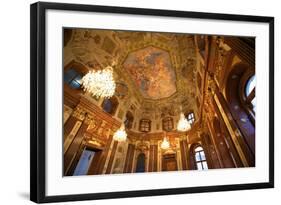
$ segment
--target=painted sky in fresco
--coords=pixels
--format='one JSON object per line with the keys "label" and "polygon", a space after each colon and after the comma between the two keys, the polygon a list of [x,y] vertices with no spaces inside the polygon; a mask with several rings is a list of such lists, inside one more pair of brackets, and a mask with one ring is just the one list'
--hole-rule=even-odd
{"label": "painted sky in fresco", "polygon": [[165,51],[151,46],[146,48],[130,53],[125,61],[123,66],[128,72],[138,88],[139,88],[144,98],[158,99],[168,97],[173,94],[176,90],[176,80],[174,71],[171,64],[169,54]]}

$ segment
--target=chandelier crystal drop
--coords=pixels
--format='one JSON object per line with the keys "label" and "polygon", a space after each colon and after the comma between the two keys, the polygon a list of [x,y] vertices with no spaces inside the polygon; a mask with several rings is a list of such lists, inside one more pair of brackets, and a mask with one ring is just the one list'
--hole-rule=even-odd
{"label": "chandelier crystal drop", "polygon": [[187,131],[191,129],[191,125],[190,124],[187,120],[182,112],[181,111],[179,122],[178,120],[177,129],[179,131],[183,131],[181,132]]}
{"label": "chandelier crystal drop", "polygon": [[166,137],[165,137],[162,142],[161,145],[161,149],[164,149],[165,150],[170,148],[170,144]]}
{"label": "chandelier crystal drop", "polygon": [[166,136],[166,132],[163,140],[160,146],[162,150],[163,148],[165,150],[170,148],[170,144]]}
{"label": "chandelier crystal drop", "polygon": [[124,123],[122,123],[121,127],[114,133],[113,138],[115,140],[119,142],[123,142],[126,141],[127,137],[127,132],[126,134]]}
{"label": "chandelier crystal drop", "polygon": [[93,71],[89,71],[82,79],[82,85],[85,91],[89,92],[92,96],[99,98],[101,97],[104,98],[109,98],[113,96],[115,92],[116,84],[113,78],[113,67],[109,66],[102,70]]}

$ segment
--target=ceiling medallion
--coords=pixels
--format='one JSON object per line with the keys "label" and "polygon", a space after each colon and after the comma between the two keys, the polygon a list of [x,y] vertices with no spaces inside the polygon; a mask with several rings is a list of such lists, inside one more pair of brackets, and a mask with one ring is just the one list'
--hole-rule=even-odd
{"label": "ceiling medallion", "polygon": [[113,78],[113,69],[111,66],[107,66],[105,69],[96,71],[94,70],[88,72],[82,79],[82,85],[84,89],[84,91],[88,92],[94,97],[100,98],[101,97],[105,98],[109,98],[113,96],[115,92],[116,84]]}

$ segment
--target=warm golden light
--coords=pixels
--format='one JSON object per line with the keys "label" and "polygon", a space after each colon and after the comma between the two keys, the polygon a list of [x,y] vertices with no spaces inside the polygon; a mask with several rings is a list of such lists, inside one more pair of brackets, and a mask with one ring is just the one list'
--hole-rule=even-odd
{"label": "warm golden light", "polygon": [[170,148],[170,144],[166,137],[165,136],[161,144],[161,149],[169,149]]}
{"label": "warm golden light", "polygon": [[124,123],[122,123],[121,127],[114,133],[113,138],[115,140],[119,142],[123,142],[126,141],[127,137],[127,132],[126,134]]}
{"label": "warm golden light", "polygon": [[182,132],[187,131],[192,128],[191,127],[191,126],[187,120],[182,112],[181,112],[180,116],[180,120],[178,121],[177,128],[178,131],[184,131]]}
{"label": "warm golden light", "polygon": [[109,98],[113,96],[115,92],[116,85],[114,80],[113,77],[113,67],[109,66],[102,70],[93,71],[89,71],[82,79],[82,85],[85,91],[89,92],[92,96],[98,97]]}
{"label": "warm golden light", "polygon": [[160,146],[162,150],[163,148],[165,150],[170,148],[170,143],[167,138],[166,136],[166,132],[164,132],[164,138]]}

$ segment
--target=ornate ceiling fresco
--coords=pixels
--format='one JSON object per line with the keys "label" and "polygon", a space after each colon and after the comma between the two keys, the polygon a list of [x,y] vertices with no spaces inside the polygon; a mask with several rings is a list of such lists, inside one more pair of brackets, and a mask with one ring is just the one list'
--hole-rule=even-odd
{"label": "ornate ceiling fresco", "polygon": [[123,105],[128,107],[133,106],[136,114],[143,117],[152,116],[156,119],[160,119],[167,114],[174,116],[179,112],[180,105],[185,111],[192,110],[196,113],[198,108],[197,99],[199,95],[196,83],[196,73],[198,68],[193,35],[150,32],[115,31],[88,29],[74,29],[71,39],[64,49],[64,56],[65,63],[72,59],[83,64],[90,69],[98,69],[103,68],[115,61],[114,72],[114,76],[115,80],[118,84],[116,92],[117,97],[121,100]]}
{"label": "ornate ceiling fresco", "polygon": [[140,90],[144,98],[149,98],[155,100],[162,98],[168,97],[176,92],[176,80],[175,73],[170,61],[169,52],[150,46],[149,47],[130,53],[125,61],[123,65],[130,75],[133,80],[135,84]]}

